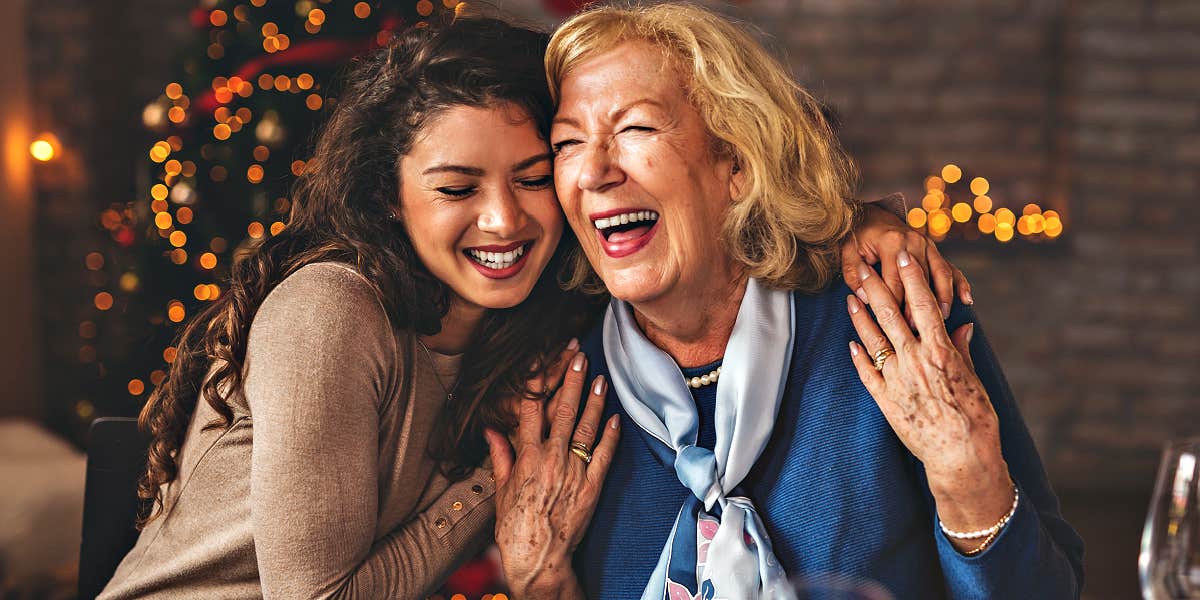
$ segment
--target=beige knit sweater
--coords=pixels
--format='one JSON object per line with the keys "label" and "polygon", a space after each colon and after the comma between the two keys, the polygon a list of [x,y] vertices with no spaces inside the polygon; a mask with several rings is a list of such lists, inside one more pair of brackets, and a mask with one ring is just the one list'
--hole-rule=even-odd
{"label": "beige knit sweater", "polygon": [[[417,352],[407,362],[408,338],[394,336],[386,314],[367,282],[351,267],[335,262],[305,266],[280,283],[267,297],[253,319],[247,351],[244,390],[231,398],[234,420],[229,428],[203,429],[217,415],[204,401],[200,401],[180,453],[179,477],[165,488],[165,513],[145,528],[133,550],[126,556],[100,598],[422,598],[428,595],[456,566],[482,548],[492,537],[494,483],[489,470],[481,469],[463,482],[450,483],[438,473],[426,450],[435,418],[446,400],[437,376],[449,386],[458,371],[458,357]],[[402,396],[404,378],[411,379],[411,395]]]}

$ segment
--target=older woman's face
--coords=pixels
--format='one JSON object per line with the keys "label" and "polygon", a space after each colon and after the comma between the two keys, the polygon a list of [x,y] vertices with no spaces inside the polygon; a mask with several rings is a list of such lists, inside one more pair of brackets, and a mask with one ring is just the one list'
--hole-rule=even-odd
{"label": "older woman's face", "polygon": [[732,161],[717,158],[700,115],[686,97],[684,80],[655,47],[643,42],[631,42],[578,64],[562,83],[560,104],[552,127],[551,142],[556,152],[554,168],[557,197],[591,264],[614,296],[637,304],[711,288],[711,278],[729,273],[729,260],[719,243],[721,224],[731,196]]}

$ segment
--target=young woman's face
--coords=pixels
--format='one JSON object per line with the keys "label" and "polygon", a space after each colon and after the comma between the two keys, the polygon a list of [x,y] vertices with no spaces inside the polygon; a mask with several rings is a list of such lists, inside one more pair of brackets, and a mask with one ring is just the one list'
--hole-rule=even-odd
{"label": "young woman's face", "polygon": [[450,287],[457,299],[485,308],[510,308],[526,299],[556,249],[562,233],[563,218],[554,194],[552,156],[546,141],[539,137],[535,124],[521,107],[508,104],[487,108],[459,106],[446,109],[429,121],[414,141],[410,152],[401,158],[399,214],[420,259],[435,277]]}

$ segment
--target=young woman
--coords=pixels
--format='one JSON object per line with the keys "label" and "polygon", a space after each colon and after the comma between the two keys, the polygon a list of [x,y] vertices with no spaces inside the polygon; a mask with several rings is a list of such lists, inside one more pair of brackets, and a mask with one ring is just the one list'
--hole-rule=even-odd
{"label": "young woman", "polygon": [[[494,478],[485,465],[484,429],[513,430],[513,397],[541,396],[568,371],[560,398],[579,398],[583,357],[565,340],[586,330],[597,304],[559,289],[557,276],[578,244],[565,225],[554,192],[548,132],[553,109],[541,64],[547,36],[490,19],[473,18],[411,31],[353,65],[303,178],[297,183],[288,227],[234,267],[228,292],[184,329],[169,377],[142,412],[141,423],[154,437],[139,495],[155,503],[134,549],[126,556],[100,598],[164,597],[421,598],[492,538]],[[865,247],[899,228],[892,224],[860,228],[859,245]],[[595,491],[559,486],[594,506]],[[599,444],[615,446],[616,429],[608,428]],[[605,394],[602,381],[594,387],[596,403]],[[908,238],[924,255],[924,238]]]}

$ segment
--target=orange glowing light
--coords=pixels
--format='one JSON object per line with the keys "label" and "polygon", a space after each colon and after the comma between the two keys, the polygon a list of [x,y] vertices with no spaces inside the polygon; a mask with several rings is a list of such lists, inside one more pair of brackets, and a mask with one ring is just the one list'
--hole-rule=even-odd
{"label": "orange glowing light", "polygon": [[164,168],[165,173],[172,176],[179,175],[182,171],[182,164],[179,160],[171,159],[165,163]]}
{"label": "orange glowing light", "polygon": [[209,300],[209,287],[205,284],[199,284],[194,287],[194,296],[197,300],[204,301]]}
{"label": "orange glowing light", "polygon": [[154,213],[159,213],[167,210],[168,206],[166,200],[152,200],[151,205],[150,203],[151,209]]}
{"label": "orange glowing light", "polygon": [[962,173],[961,168],[953,164],[946,164],[941,171],[941,178],[947,183],[955,183],[961,179]]}
{"label": "orange glowing light", "polygon": [[215,10],[210,13],[209,18],[211,24],[215,27],[221,27],[226,25],[228,21],[228,14],[222,10]]}
{"label": "orange glowing light", "polygon": [[954,221],[961,223],[964,223],[970,220],[972,213],[971,207],[968,204],[961,202],[954,205],[951,211]]}
{"label": "orange glowing light", "polygon": [[201,255],[199,262],[202,268],[210,270],[214,268],[217,264],[217,256],[211,252],[206,252]]}
{"label": "orange glowing light", "polygon": [[29,150],[32,157],[41,162],[46,162],[52,160],[59,154],[60,146],[57,137],[49,133],[44,133],[36,138],[30,145]]}
{"label": "orange glowing light", "polygon": [[301,160],[294,160],[291,165],[291,171],[294,175],[299,176],[303,174],[306,165],[305,161]]}
{"label": "orange glowing light", "polygon": [[139,379],[133,379],[128,382],[127,389],[130,394],[136,396],[141,395],[145,391],[145,387],[143,382]]}
{"label": "orange glowing light", "polygon": [[113,296],[107,292],[99,292],[94,297],[94,304],[96,308],[102,311],[106,311],[112,308],[113,304]]}
{"label": "orange glowing light", "polygon": [[177,355],[177,349],[174,347],[168,347],[164,349],[162,355],[164,361],[168,363],[172,363],[175,359]]}
{"label": "orange glowing light", "polygon": [[1018,220],[1016,229],[1021,235],[1026,236],[1030,235],[1032,231],[1029,221],[1029,216],[1027,215],[1019,218]]}
{"label": "orange glowing light", "polygon": [[290,88],[291,80],[288,76],[284,75],[280,75],[275,78],[274,83],[275,89],[278,91],[286,91]]}
{"label": "orange glowing light", "polygon": [[261,182],[264,176],[264,168],[260,165],[254,164],[247,168],[247,180],[252,183],[256,184]]}
{"label": "orange glowing light", "polygon": [[186,317],[186,312],[182,304],[175,302],[168,308],[167,315],[169,320],[176,323],[180,322]]}
{"label": "orange glowing light", "polygon": [[1010,228],[1015,225],[1016,221],[1015,215],[1009,208],[1001,208],[996,210],[995,213],[997,224],[1007,224]]}
{"label": "orange glowing light", "polygon": [[193,219],[193,213],[191,208],[184,206],[186,207],[180,207],[176,213],[176,221],[181,224],[189,224]]}
{"label": "orange glowing light", "polygon": [[259,222],[256,221],[249,224],[247,228],[248,235],[253,238],[261,238],[264,234],[264,226]]}
{"label": "orange glowing light", "polygon": [[269,149],[263,145],[258,145],[253,149],[252,154],[255,160],[261,162],[268,160],[270,153]]}
{"label": "orange glowing light", "polygon": [[938,190],[945,191],[945,182],[941,177],[934,175],[925,179],[924,186],[926,191]]}
{"label": "orange glowing light", "polygon": [[[186,234],[182,231],[176,230],[170,234],[169,241],[172,245],[178,248],[183,246],[186,244],[187,238]],[[163,215],[167,213],[159,213]]]}
{"label": "orange glowing light", "polygon": [[268,90],[274,88],[274,77],[269,74],[261,74],[258,79],[258,84],[261,90]]}
{"label": "orange glowing light", "polygon": [[172,100],[180,98],[183,93],[182,87],[179,83],[173,82],[166,85],[164,92],[167,97]]}
{"label": "orange glowing light", "polygon": [[973,178],[970,183],[970,188],[973,194],[979,196],[986,195],[990,189],[990,185],[987,179],[980,177]]}
{"label": "orange glowing light", "polygon": [[998,241],[1005,242],[1012,240],[1014,233],[1012,224],[1003,222],[1001,222],[996,224],[995,235]]}
{"label": "orange glowing light", "polygon": [[231,135],[232,131],[229,125],[225,123],[219,123],[213,127],[213,134],[216,139],[223,141],[228,139]]}
{"label": "orange glowing light", "polygon": [[927,221],[927,214],[921,207],[915,207],[909,211],[907,215],[907,219],[910,226],[918,229],[926,225]]}
{"label": "orange glowing light", "polygon": [[314,83],[314,79],[313,76],[307,73],[301,73],[296,79],[296,84],[299,89],[304,90],[311,89]]}
{"label": "orange glowing light", "polygon": [[940,210],[929,215],[929,230],[930,234],[937,236],[945,235],[949,231],[951,224],[951,218],[943,211]]}
{"label": "orange glowing light", "polygon": [[986,235],[992,234],[995,230],[997,225],[997,221],[995,216],[991,214],[981,214],[978,221],[978,228],[980,232]]}
{"label": "orange glowing light", "polygon": [[261,32],[264,37],[269,37],[277,35],[279,31],[278,25],[272,22],[266,22],[261,28]]}
{"label": "orange glowing light", "polygon": [[314,93],[309,95],[306,100],[306,106],[311,110],[319,110],[323,104],[323,100],[319,94]]}
{"label": "orange glowing light", "polygon": [[357,2],[354,7],[354,13],[357,18],[364,19],[370,15],[371,11],[370,5],[365,2]]}
{"label": "orange glowing light", "polygon": [[945,199],[944,193],[937,189],[929,190],[929,193],[925,195],[922,201],[922,208],[928,212],[935,211],[941,207]]}
{"label": "orange glowing light", "polygon": [[169,194],[169,189],[163,184],[155,184],[151,189],[151,197],[156,200],[165,200]]}
{"label": "orange glowing light", "polygon": [[993,201],[988,195],[980,195],[975,198],[973,202],[973,206],[976,212],[981,213],[985,213],[990,212],[993,206]]}
{"label": "orange glowing light", "polygon": [[104,266],[105,262],[103,255],[98,252],[92,252],[85,256],[85,264],[88,269],[94,271],[100,270]]}
{"label": "orange glowing light", "polygon": [[281,222],[277,221],[270,226],[270,232],[272,236],[277,235],[285,229],[285,224]]}
{"label": "orange glowing light", "polygon": [[1028,215],[1039,214],[1041,211],[1040,207],[1034,203],[1029,203],[1024,206],[1022,212],[1023,215]]}
{"label": "orange glowing light", "polygon": [[321,25],[325,22],[326,16],[325,12],[319,8],[315,8],[308,12],[307,19],[315,25]]}
{"label": "orange glowing light", "polygon": [[180,265],[184,265],[187,261],[187,252],[181,248],[176,248],[171,251],[169,255],[171,260],[173,264]]}
{"label": "orange glowing light", "polygon": [[169,229],[172,225],[172,217],[169,212],[158,212],[154,218],[156,227],[161,230]]}

